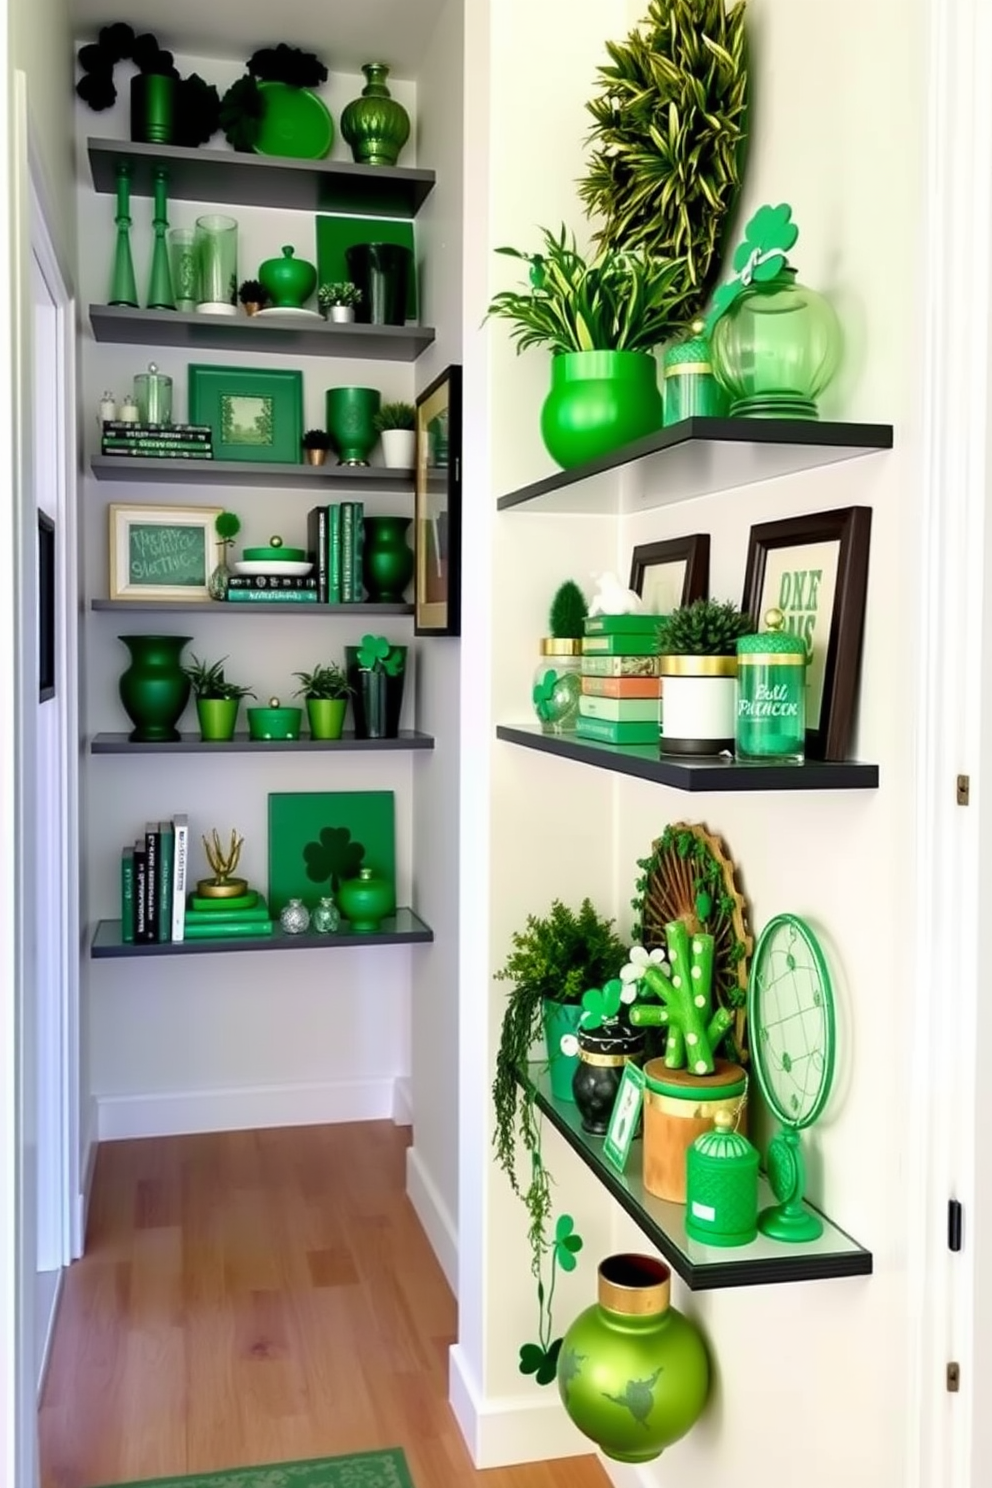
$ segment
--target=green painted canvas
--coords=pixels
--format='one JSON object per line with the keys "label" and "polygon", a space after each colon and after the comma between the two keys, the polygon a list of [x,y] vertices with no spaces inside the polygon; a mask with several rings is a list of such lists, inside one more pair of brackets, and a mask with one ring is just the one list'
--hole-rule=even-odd
{"label": "green painted canvas", "polygon": [[325,792],[317,793],[274,793],[269,795],[269,905],[275,918],[291,897],[301,898],[311,909],[324,895],[335,894],[341,880],[357,877],[361,867],[370,867],[395,888],[395,813],[393,792]]}
{"label": "green painted canvas", "polygon": [[126,1484],[115,1484],[112,1488],[414,1488],[404,1454],[399,1448],[334,1457],[230,1469],[210,1473],[176,1477],[137,1480]]}
{"label": "green painted canvas", "polygon": [[[348,281],[348,272],[345,254],[347,248],[360,243],[375,242],[395,243],[410,248],[416,264],[416,254],[413,221],[367,217],[318,215],[316,221],[318,284]],[[407,306],[407,318],[414,323],[419,320],[418,307],[417,276],[415,271],[410,277]]]}

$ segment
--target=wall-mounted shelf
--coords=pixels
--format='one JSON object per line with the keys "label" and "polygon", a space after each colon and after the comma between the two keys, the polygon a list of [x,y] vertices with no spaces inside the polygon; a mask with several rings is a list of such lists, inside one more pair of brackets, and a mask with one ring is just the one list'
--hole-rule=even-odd
{"label": "wall-mounted shelf", "polygon": [[97,480],[137,483],[185,484],[194,486],[217,485],[280,489],[288,487],[333,487],[413,493],[413,471],[375,466],[348,466],[229,461],[93,455],[90,462],[92,472]]}
{"label": "wall-mounted shelf", "polygon": [[341,604],[259,602],[171,601],[156,601],[92,599],[89,607],[94,611],[146,613],[190,613],[220,615],[272,614],[361,616],[400,617],[414,614],[414,605],[405,603],[386,603],[356,602]]}
{"label": "wall-mounted shelf", "polygon": [[159,754],[189,754],[254,753],[351,752],[355,751],[388,752],[433,749],[435,741],[432,735],[413,730],[401,730],[398,737],[379,739],[356,739],[353,733],[347,732],[339,740],[327,741],[313,740],[307,737],[296,740],[251,740],[246,733],[238,733],[233,740],[222,742],[204,742],[197,734],[186,734],[178,741],[155,743],[131,743],[126,732],[101,732],[93,736],[89,747],[92,754],[138,755]]}
{"label": "wall-mounted shelf", "polygon": [[[516,509],[539,512],[618,515],[635,513],[855,458],[893,447],[892,425],[817,422],[813,420],[712,419],[694,418],[669,426],[597,460],[555,474],[501,496],[497,504],[500,510]],[[638,481],[620,482],[611,478],[614,471],[636,462],[641,466]]]}
{"label": "wall-mounted shelf", "polygon": [[807,761],[803,764],[743,764],[731,759],[680,760],[660,755],[657,746],[616,746],[579,739],[572,735],[548,735],[537,726],[497,726],[496,738],[519,746],[689,792],[717,791],[728,792],[876,789],[879,783],[879,766],[866,763]]}
{"label": "wall-mounted shelf", "polygon": [[[634,1140],[623,1175],[603,1157],[603,1139],[584,1133],[576,1105],[553,1098],[543,1065],[529,1066],[526,1079],[536,1091],[536,1103],[567,1142],[693,1291],[869,1275],[873,1268],[873,1255],[821,1214],[825,1230],[818,1241],[800,1244],[778,1243],[761,1235],[748,1245],[730,1248],[708,1246],[690,1239],[685,1232],[685,1206],[657,1199],[645,1191],[642,1180],[642,1140]],[[764,1177],[760,1178],[759,1207],[775,1202]]]}
{"label": "wall-mounted shelf", "polygon": [[191,312],[134,309],[120,306],[90,305],[90,319],[95,339],[100,342],[256,352],[294,352],[300,355],[334,356],[361,359],[386,359],[399,362],[413,362],[436,339],[433,327],[340,324],[317,318],[239,315],[235,318],[206,316]]}
{"label": "wall-mounted shelf", "polygon": [[301,949],[333,950],[342,948],[427,943],[434,940],[432,929],[409,908],[397,908],[395,915],[383,919],[379,932],[362,934],[346,931],[325,935],[308,932],[301,935],[289,935],[276,923],[270,936],[208,939],[140,945],[121,941],[121,920],[102,920],[98,922],[91,945],[91,958],[96,959],[142,958],[147,957]]}
{"label": "wall-mounted shelf", "polygon": [[135,196],[152,196],[154,166],[167,167],[169,199],[308,211],[358,212],[363,215],[413,217],[435,186],[435,173],[429,170],[364,166],[348,162],[299,160],[231,151],[138,143],[125,140],[89,138],[87,146],[94,189],[104,194],[116,191],[116,168],[120,161],[132,166],[131,191]]}

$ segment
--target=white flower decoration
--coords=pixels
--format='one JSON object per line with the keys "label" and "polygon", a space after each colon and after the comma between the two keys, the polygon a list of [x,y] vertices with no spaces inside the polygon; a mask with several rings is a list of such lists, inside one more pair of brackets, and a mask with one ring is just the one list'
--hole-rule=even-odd
{"label": "white flower decoration", "polygon": [[628,963],[620,970],[620,979],[623,984],[623,989],[620,1000],[628,1005],[636,1001],[638,988],[648,966],[656,966],[663,974],[668,975],[670,968],[661,949],[657,948],[649,953],[641,944],[630,947]]}
{"label": "white flower decoration", "polygon": [[579,1053],[579,1045],[578,1038],[573,1034],[564,1034],[560,1041],[560,1048],[563,1055],[570,1057]]}

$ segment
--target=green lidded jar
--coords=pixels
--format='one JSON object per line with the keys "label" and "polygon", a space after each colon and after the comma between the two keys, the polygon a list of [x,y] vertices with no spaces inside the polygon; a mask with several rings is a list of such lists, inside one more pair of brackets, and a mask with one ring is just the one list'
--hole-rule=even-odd
{"label": "green lidded jar", "polygon": [[703,321],[693,323],[693,337],[667,347],[663,360],[664,406],[664,425],[668,426],[692,417],[723,417],[729,408],[727,396],[713,374],[709,343],[703,332]]}
{"label": "green lidded jar", "polygon": [[730,1111],[720,1110],[715,1116],[715,1129],[698,1137],[687,1153],[687,1202],[685,1228],[690,1238],[710,1245],[728,1247],[750,1243],[757,1236],[757,1213],[759,1152],[745,1136],[733,1129],[734,1119]]}
{"label": "green lidded jar", "polygon": [[765,617],[766,631],[739,638],[737,644],[736,759],[744,761],[777,761],[802,763],[804,757],[806,722],[806,670],[808,657],[804,638],[784,629],[786,616],[780,609],[767,610]]}

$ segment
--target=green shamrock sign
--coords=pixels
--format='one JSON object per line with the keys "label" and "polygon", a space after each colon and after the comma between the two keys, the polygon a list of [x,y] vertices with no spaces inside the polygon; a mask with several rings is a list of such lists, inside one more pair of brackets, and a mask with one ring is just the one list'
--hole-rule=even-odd
{"label": "green shamrock sign", "polygon": [[788,265],[787,255],[798,239],[799,229],[791,219],[792,207],[783,202],[777,206],[763,205],[747,223],[744,240],[737,246],[732,260],[736,275],[716,289],[710,311],[706,319],[707,331],[711,332],[716,322],[729,310],[741,293],[753,283],[768,283],[777,278]]}

